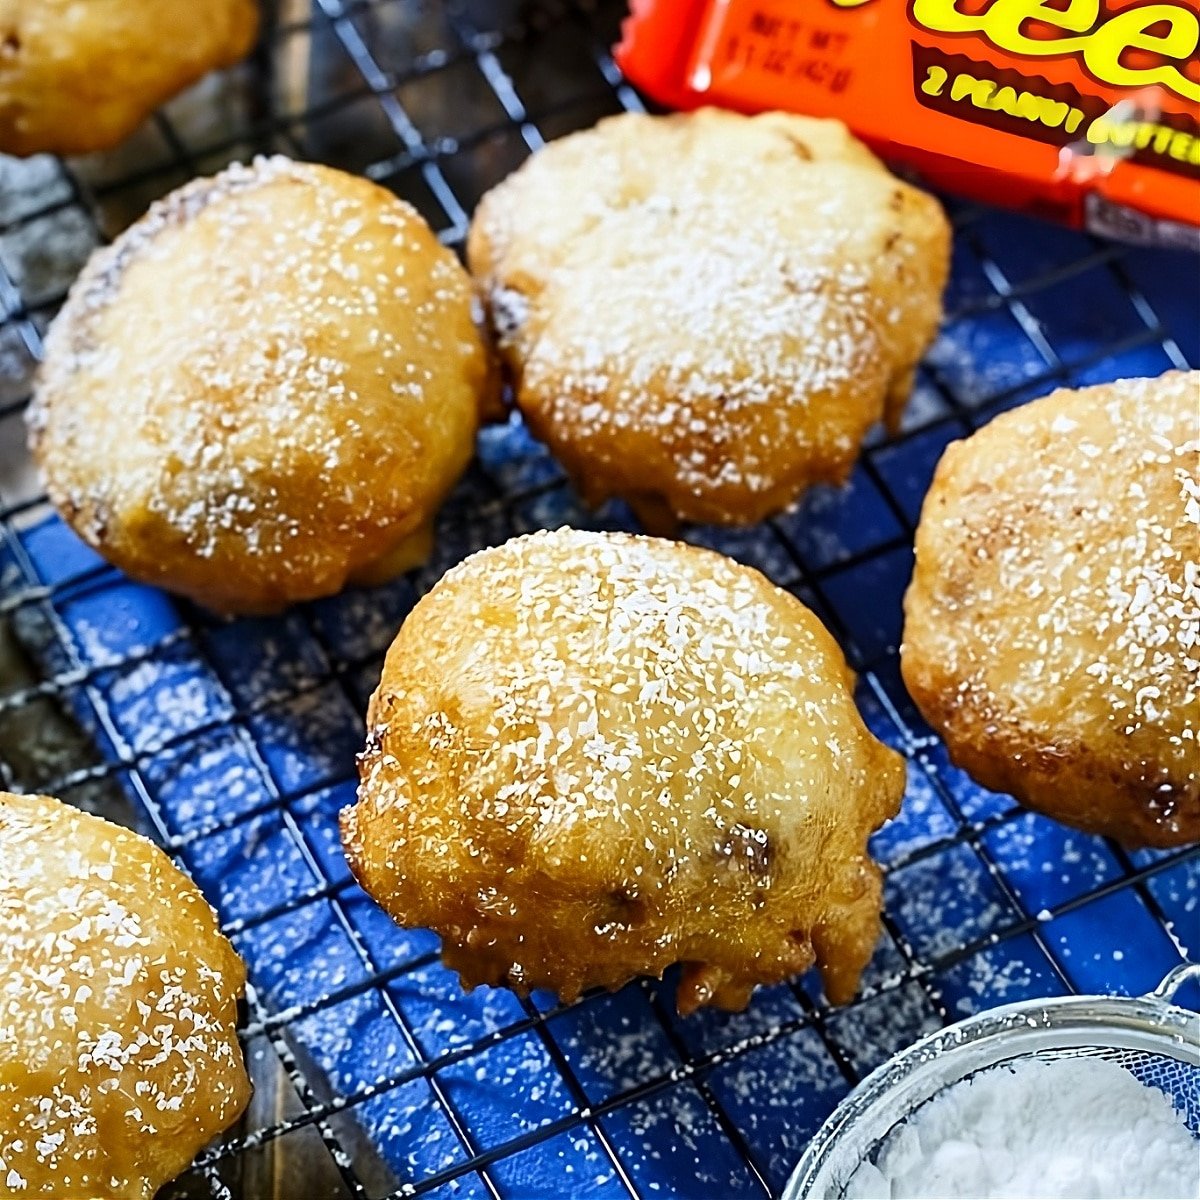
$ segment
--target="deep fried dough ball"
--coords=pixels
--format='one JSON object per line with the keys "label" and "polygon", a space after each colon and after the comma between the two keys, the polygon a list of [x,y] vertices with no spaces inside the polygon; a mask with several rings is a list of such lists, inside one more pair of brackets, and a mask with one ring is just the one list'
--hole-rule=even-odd
{"label": "deep fried dough ball", "polygon": [[244,967],[197,888],[149,840],[50,798],[0,793],[0,1195],[63,1200],[149,1200],[162,1185],[185,1169],[202,1146],[239,1118],[251,1090],[236,1037],[236,1003],[244,985]]}
{"label": "deep fried dough ball", "polygon": [[716,110],[664,117],[626,114],[550,144],[483,198],[471,227],[467,257],[485,292],[503,356],[515,379],[517,401],[533,431],[550,445],[588,501],[625,497],[652,528],[668,529],[675,518],[728,523],[754,522],[790,504],[814,481],[845,481],[866,430],[883,416],[897,418],[910,389],[914,366],[936,330],[948,261],[949,227],[934,199],[894,178],[839,122],[773,113],[750,118]]}
{"label": "deep fried dough ball", "polygon": [[905,600],[906,621],[901,658],[905,683],[924,715],[945,739],[952,758],[979,781],[1065,823],[1133,845],[1172,846],[1200,838],[1200,480],[1200,372],[1173,372],[1156,379],[1131,379],[1075,391],[1063,389],[997,419],[945,451],[924,506],[916,540],[916,573]]}
{"label": "deep fried dough ball", "polygon": [[183,593],[218,611],[261,612],[338,591],[346,581],[371,582],[421,561],[429,552],[433,515],[472,455],[480,408],[493,382],[470,279],[412,208],[369,181],[319,166],[272,157],[192,183],[169,196],[88,265],[51,330],[31,412],[31,443],[56,506],[81,537],[129,574]]}
{"label": "deep fried dough ball", "polygon": [[21,155],[39,153],[76,154],[111,148],[131,133],[153,110],[209,72],[235,63],[249,51],[258,28],[258,5],[249,0],[0,0],[0,152]]}
{"label": "deep fried dough ball", "polygon": [[831,1000],[848,1000],[878,937],[880,877],[865,848],[869,834],[897,810],[903,788],[904,762],[867,732],[850,696],[854,678],[834,640],[801,603],[754,571],[710,551],[650,538],[560,530],[526,536],[478,554],[450,572],[413,610],[392,646],[370,707],[358,805],[343,814],[343,835],[351,867],[368,892],[400,923],[434,928],[443,938],[443,957],[465,982],[551,988],[566,1000],[593,986],[617,988],[634,976],[685,963],[677,1004],[684,1013],[706,1003],[740,1009],[756,984],[780,981],[818,962]]}

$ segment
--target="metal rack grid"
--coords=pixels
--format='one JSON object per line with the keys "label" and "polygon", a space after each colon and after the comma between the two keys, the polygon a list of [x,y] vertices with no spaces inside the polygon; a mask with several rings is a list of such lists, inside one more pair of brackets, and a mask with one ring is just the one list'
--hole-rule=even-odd
{"label": "metal rack grid", "polygon": [[460,246],[476,198],[546,140],[641,102],[609,57],[624,4],[280,0],[253,58],[167,105],[116,153],[81,160],[0,160],[0,775],[7,789],[46,791],[147,830],[200,882],[250,967],[243,1041],[259,1091],[247,1117],[165,1196],[774,1196],[811,1133],[855,1080],[916,1035],[986,1006],[1044,993],[1145,990],[1200,941],[1200,849],[1135,853],[1061,828],[979,788],[954,768],[907,698],[895,666],[902,596],[921,496],[944,444],[1048,388],[1200,364],[1200,274],[1193,259],[1113,246],[1013,215],[951,204],[957,239],[947,317],[897,437],[873,439],[846,490],[818,489],[798,511],[747,531],[691,529],[687,536],[749,562],[802,597],[828,622],[861,674],[859,700],[871,728],[911,762],[904,813],[874,840],[887,874],[885,936],[854,1004],[830,1010],[810,978],[759,992],[745,1014],[673,1015],[671,983],[644,981],[569,1005],[487,989],[466,996],[439,963],[431,934],[396,930],[351,883],[336,841],[336,810],[352,798],[363,708],[388,641],[415,597],[467,552],[544,524],[634,528],[620,504],[589,514],[517,420],[483,433],[478,459],[443,513],[435,561],[404,581],[300,607],[279,619],[224,622],[123,578],[81,545],[51,513],[23,454],[22,414],[45,327],[86,254],[186,177],[273,149],[359,171],[413,201],[449,245]]}

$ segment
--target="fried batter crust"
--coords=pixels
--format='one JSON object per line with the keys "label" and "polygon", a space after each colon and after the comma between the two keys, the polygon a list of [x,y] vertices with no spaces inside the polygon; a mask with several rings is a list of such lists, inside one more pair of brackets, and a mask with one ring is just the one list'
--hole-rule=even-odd
{"label": "fried batter crust", "polygon": [[834,640],[804,606],[756,572],[710,551],[649,538],[562,530],[523,537],[474,556],[452,571],[415,607],[390,650],[370,710],[358,805],[343,813],[343,836],[350,865],[363,885],[399,923],[434,928],[443,938],[443,957],[465,982],[551,988],[566,1000],[593,986],[616,989],[634,976],[685,963],[677,1004],[684,1013],[706,1003],[741,1009],[756,984],[777,982],[818,963],[831,1000],[849,1000],[878,935],[881,880],[865,846],[871,832],[896,812],[904,785],[903,759],[868,733],[852,701],[853,676]]}
{"label": "fried batter crust", "polygon": [[249,1100],[250,1088],[236,1034],[236,1004],[245,982],[244,964],[218,929],[215,916],[195,886],[148,840],[48,797],[0,794],[0,1164],[0,1195],[69,1200],[147,1200],[188,1165],[199,1149],[238,1118]]}
{"label": "fried batter crust", "polygon": [[1171,372],[1157,379],[1131,379],[1076,391],[1061,390],[997,419],[945,451],[924,506],[916,540],[916,571],[907,595],[902,668],[907,687],[930,724],[944,736],[953,760],[981,782],[1065,823],[1133,845],[1170,847],[1200,838],[1200,552],[1200,373]]}
{"label": "fried batter crust", "polygon": [[661,531],[678,518],[735,524],[754,522],[790,504],[812,483],[845,481],[866,430],[885,415],[895,422],[910,390],[913,368],[937,327],[949,253],[949,228],[936,200],[894,178],[839,122],[775,113],[747,117],[712,109],[665,118],[626,113],[549,144],[482,199],[470,228],[467,259],[484,292],[503,357],[514,379],[517,402],[534,432],[549,444],[589,503],[617,495],[630,501],[650,528]]}
{"label": "fried batter crust", "polygon": [[69,155],[109,149],[127,137],[153,110],[209,72],[235,63],[248,53],[258,30],[258,4],[247,0],[0,0],[0,152],[18,155],[46,152]]}
{"label": "fried batter crust", "polygon": [[268,612],[414,565],[428,552],[432,517],[472,455],[481,406],[496,387],[488,352],[476,323],[477,300],[468,275],[412,208],[376,185],[335,170],[276,157],[191,183],[168,197],[87,264],[50,333],[30,415],[31,444],[56,507],[85,541],[132,576],[173,589],[221,612]]}

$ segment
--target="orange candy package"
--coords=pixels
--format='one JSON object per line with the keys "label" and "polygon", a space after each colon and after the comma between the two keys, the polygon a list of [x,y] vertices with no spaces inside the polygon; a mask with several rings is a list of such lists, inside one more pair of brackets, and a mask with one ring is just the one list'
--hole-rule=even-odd
{"label": "orange candy package", "polygon": [[676,109],[714,104],[747,112],[775,109],[839,118],[891,163],[912,168],[931,184],[969,197],[1005,204],[1125,240],[1200,248],[1200,0],[646,0],[635,0],[615,56],[627,76],[653,98]]}

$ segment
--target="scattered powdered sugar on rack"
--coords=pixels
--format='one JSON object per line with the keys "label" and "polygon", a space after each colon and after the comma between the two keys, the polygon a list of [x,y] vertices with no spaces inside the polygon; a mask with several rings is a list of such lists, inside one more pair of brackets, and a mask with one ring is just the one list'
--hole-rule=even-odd
{"label": "scattered powdered sugar on rack", "polygon": [[1085,1197],[1193,1200],[1200,1195],[1200,1147],[1166,1094],[1141,1082],[1116,1062],[1081,1056],[1054,1060],[1027,1059],[985,1070],[935,1097],[889,1134],[878,1153],[855,1172],[843,1193],[849,1200],[917,1198]]}

